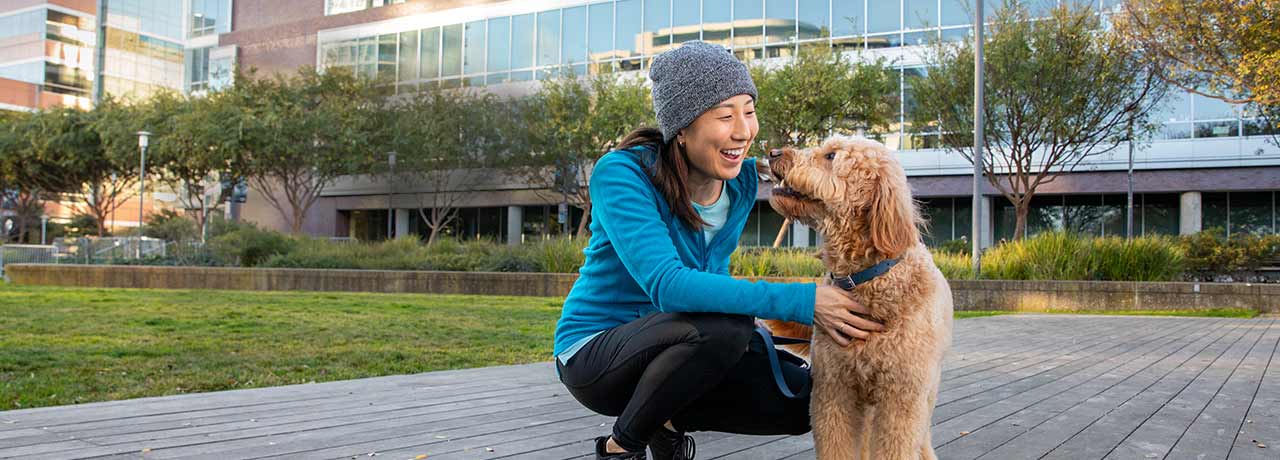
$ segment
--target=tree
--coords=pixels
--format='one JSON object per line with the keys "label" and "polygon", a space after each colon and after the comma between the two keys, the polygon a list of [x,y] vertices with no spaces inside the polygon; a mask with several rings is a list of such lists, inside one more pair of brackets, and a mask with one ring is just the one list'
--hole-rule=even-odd
{"label": "tree", "polygon": [[1206,0],[1194,2],[1179,0],[1127,0],[1116,21],[1117,30],[1141,48],[1143,59],[1162,68],[1160,76],[1167,82],[1189,92],[1231,103],[1246,104],[1250,111],[1262,118],[1264,126],[1255,127],[1258,133],[1271,133],[1273,143],[1280,143],[1280,16],[1280,0]]}
{"label": "tree", "polygon": [[0,135],[0,175],[6,183],[4,193],[12,211],[18,242],[29,242],[33,240],[31,228],[38,236],[38,221],[43,212],[43,200],[63,194],[80,192],[86,177],[86,171],[97,161],[91,151],[97,147],[96,135],[88,128],[88,119],[82,111],[69,108],[56,108],[8,118]]}
{"label": "tree", "polygon": [[640,126],[653,125],[655,120],[649,98],[651,93],[640,77],[622,77],[616,74],[603,74],[581,77],[566,72],[553,79],[544,81],[538,91],[525,104],[523,127],[528,149],[524,171],[532,184],[554,190],[561,195],[563,201],[585,212],[576,232],[577,236],[585,236],[591,210],[588,171],[601,156],[614,148],[627,133]]}
{"label": "tree", "polygon": [[779,67],[762,64],[753,66],[751,72],[758,89],[757,113],[760,123],[760,131],[757,137],[769,146],[798,145],[814,145],[834,132],[854,133],[860,128],[885,127],[896,120],[898,102],[897,89],[897,76],[882,60],[852,63],[843,54],[826,46],[805,46],[796,58]]}
{"label": "tree", "polygon": [[[107,221],[127,200],[136,199],[141,165],[137,131],[145,129],[146,107],[127,105],[118,100],[108,97],[86,114],[91,119],[86,127],[92,131],[95,144],[87,147],[82,153],[87,156],[80,164],[84,171],[84,191],[81,195],[82,213],[93,217],[94,228],[93,233],[100,237],[108,236]],[[148,162],[147,169],[149,174],[161,170],[155,161]]]}
{"label": "tree", "polygon": [[326,187],[338,177],[368,171],[387,151],[383,104],[388,86],[358,77],[345,69],[331,68],[321,73],[308,66],[294,75],[260,79],[238,78],[233,90],[241,107],[242,137],[244,171],[265,200],[285,218],[294,234],[301,233],[304,218]]}
{"label": "tree", "polygon": [[[1031,21],[1025,7],[1009,4],[997,10],[985,42],[986,73],[984,175],[1016,208],[1015,238],[1024,238],[1028,211],[1037,189],[1078,166],[1085,159],[1110,151],[1127,140],[1132,125],[1135,142],[1148,137],[1155,126],[1147,123],[1165,88],[1156,67],[1139,59],[1122,35],[1104,32],[1100,17],[1088,8],[1064,2],[1047,19]],[[926,60],[931,67],[927,74],[910,81],[917,99],[910,115],[915,126],[938,126],[942,145],[972,161],[974,55],[971,43],[948,44],[935,42]]]}
{"label": "tree", "polygon": [[418,213],[430,230],[426,244],[433,244],[441,232],[456,220],[461,204],[475,189],[477,181],[485,174],[482,168],[493,167],[494,153],[504,150],[499,141],[499,127],[493,118],[499,112],[495,97],[461,90],[431,89],[419,93],[396,107],[392,145],[397,157],[399,173],[391,180],[399,182],[401,176],[408,176],[413,183],[424,185],[430,190],[418,194]]}

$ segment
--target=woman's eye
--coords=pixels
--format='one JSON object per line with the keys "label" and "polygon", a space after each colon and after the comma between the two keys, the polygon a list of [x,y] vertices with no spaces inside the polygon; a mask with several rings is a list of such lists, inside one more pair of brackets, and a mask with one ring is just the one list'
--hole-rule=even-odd
{"label": "woman's eye", "polygon": [[836,153],[834,152],[830,152],[826,154],[825,157],[828,160],[834,160]]}

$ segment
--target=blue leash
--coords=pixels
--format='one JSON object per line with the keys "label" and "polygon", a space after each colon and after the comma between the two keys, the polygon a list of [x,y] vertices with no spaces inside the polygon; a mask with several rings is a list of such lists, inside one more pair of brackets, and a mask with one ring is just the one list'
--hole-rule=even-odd
{"label": "blue leash", "polygon": [[766,348],[765,353],[768,358],[773,378],[777,387],[784,396],[789,399],[797,399],[801,397],[795,394],[788,386],[782,374],[778,353],[785,353],[787,352],[775,349],[775,345],[783,345],[808,343],[811,341],[804,339],[772,336],[764,327],[759,327],[755,329],[755,333],[761,337]]}

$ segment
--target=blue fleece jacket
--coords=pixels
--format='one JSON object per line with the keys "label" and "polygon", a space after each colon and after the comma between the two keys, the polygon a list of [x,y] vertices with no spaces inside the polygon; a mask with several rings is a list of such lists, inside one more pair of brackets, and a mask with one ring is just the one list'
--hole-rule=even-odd
{"label": "blue fleece jacket", "polygon": [[690,228],[672,212],[661,192],[655,188],[648,172],[658,156],[654,149],[643,146],[607,153],[596,164],[590,179],[592,206],[591,235],[577,280],[566,299],[555,333],[554,355],[559,354],[580,339],[656,312],[723,312],[812,324],[816,285],[812,283],[774,283],[739,280],[729,276],[729,261],[756,200],[757,184],[754,159],[745,159],[740,176],[726,182],[725,192],[730,193],[731,208],[723,228],[708,243],[702,231]]}

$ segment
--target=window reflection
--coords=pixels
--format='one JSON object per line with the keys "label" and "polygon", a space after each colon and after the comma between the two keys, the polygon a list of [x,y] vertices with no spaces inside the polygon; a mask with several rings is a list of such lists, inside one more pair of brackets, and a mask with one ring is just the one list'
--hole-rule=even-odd
{"label": "window reflection", "polygon": [[829,22],[830,13],[829,2],[825,0],[799,0],[797,16],[798,20],[798,38],[804,40],[831,37],[831,30]]}

